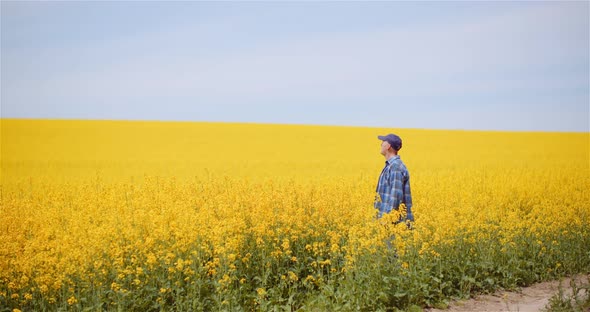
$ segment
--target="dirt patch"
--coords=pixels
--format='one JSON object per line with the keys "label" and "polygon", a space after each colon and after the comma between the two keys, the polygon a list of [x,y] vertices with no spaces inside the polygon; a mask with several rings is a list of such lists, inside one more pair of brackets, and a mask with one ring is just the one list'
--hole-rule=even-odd
{"label": "dirt patch", "polygon": [[[463,312],[467,311],[474,312],[474,311],[483,312],[517,311],[522,312],[535,312],[540,311],[547,306],[550,298],[558,292],[560,281],[552,281],[535,284],[529,287],[525,287],[516,292],[500,291],[491,295],[483,295],[467,300],[452,302],[447,310],[433,309],[425,310],[431,312]],[[565,294],[571,295],[572,291],[570,285],[571,278],[565,278],[560,282]],[[589,274],[575,277],[576,284],[588,283],[590,277]]]}

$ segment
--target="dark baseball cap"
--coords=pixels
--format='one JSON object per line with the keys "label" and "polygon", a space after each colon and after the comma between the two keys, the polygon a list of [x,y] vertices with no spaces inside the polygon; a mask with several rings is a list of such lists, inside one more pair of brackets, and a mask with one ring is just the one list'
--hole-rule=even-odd
{"label": "dark baseball cap", "polygon": [[400,150],[402,146],[402,141],[400,137],[394,134],[388,134],[384,136],[378,136],[378,139],[382,141],[386,141],[390,144],[392,148],[396,150]]}

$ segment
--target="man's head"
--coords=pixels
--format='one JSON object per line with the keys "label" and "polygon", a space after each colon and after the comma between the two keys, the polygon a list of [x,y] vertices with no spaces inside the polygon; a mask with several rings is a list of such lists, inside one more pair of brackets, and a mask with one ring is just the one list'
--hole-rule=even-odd
{"label": "man's head", "polygon": [[378,136],[378,139],[382,141],[381,148],[381,154],[384,155],[387,153],[392,153],[397,154],[397,152],[401,149],[402,145],[402,141],[400,137],[394,134],[387,134],[389,135],[382,136]]}

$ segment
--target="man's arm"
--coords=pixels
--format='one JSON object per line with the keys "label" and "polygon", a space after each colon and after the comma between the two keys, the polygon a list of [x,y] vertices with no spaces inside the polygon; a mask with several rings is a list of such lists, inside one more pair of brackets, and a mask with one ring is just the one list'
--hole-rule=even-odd
{"label": "man's arm", "polygon": [[400,204],[404,202],[406,209],[406,219],[413,222],[414,218],[411,208],[412,208],[412,202],[410,184],[409,178],[409,174],[405,173],[405,174],[400,171],[392,171],[390,178],[391,178],[390,182],[391,188],[387,198],[389,200],[385,203],[383,203],[390,211],[394,209],[396,210],[399,209]]}
{"label": "man's arm", "polygon": [[407,215],[407,219],[413,222],[414,221],[414,217],[411,208],[412,210],[412,201],[410,183],[410,178],[408,173],[407,178],[407,179],[404,184],[403,193],[403,202],[405,203]]}
{"label": "man's arm", "polygon": [[393,210],[397,210],[402,202],[403,200],[403,177],[400,171],[395,170],[390,173],[390,188],[388,193],[387,200],[384,204],[387,208],[389,213]]}

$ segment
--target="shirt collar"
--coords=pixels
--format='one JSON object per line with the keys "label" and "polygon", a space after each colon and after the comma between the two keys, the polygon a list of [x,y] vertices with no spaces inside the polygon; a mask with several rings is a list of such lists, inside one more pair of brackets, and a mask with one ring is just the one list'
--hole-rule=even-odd
{"label": "shirt collar", "polygon": [[389,165],[390,164],[394,161],[401,158],[400,157],[399,155],[398,155],[396,155],[392,157],[386,161]]}

